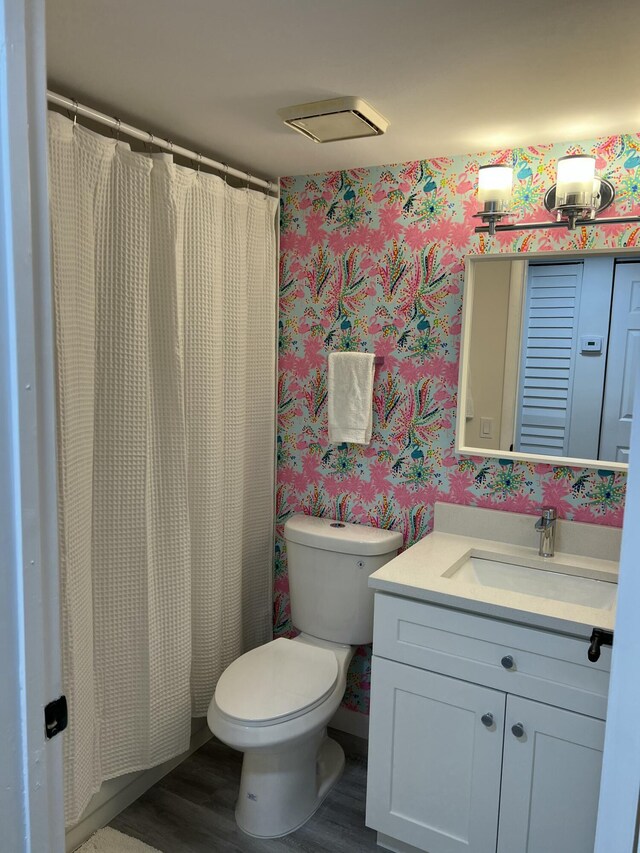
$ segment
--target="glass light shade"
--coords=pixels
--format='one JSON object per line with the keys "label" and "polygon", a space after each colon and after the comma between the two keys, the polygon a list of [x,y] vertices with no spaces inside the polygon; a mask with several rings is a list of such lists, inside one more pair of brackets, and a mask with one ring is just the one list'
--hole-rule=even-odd
{"label": "glass light shade", "polygon": [[590,207],[594,204],[594,198],[598,195],[599,181],[595,176],[595,158],[588,155],[570,155],[559,159],[557,165],[556,198],[556,207],[567,205]]}
{"label": "glass light shade", "polygon": [[511,166],[497,164],[479,167],[478,178],[478,201],[485,204],[492,203],[502,208],[506,208],[511,198],[513,178],[513,170]]}

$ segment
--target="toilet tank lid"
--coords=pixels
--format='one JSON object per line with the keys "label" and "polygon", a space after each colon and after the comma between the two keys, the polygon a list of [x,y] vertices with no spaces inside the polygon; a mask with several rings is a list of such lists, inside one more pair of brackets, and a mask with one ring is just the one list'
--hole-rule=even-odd
{"label": "toilet tank lid", "polygon": [[367,556],[386,554],[398,549],[403,543],[402,533],[364,525],[341,522],[331,518],[319,518],[302,514],[290,516],[286,523],[284,531],[285,540],[329,551]]}

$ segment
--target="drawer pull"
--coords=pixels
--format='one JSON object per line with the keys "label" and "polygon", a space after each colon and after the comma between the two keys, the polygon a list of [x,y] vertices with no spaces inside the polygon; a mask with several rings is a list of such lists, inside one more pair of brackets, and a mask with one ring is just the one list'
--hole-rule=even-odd
{"label": "drawer pull", "polygon": [[512,726],[511,730],[513,734],[516,738],[521,738],[524,736],[525,732],[523,724],[521,722],[517,722]]}
{"label": "drawer pull", "polygon": [[501,662],[502,666],[507,670],[511,670],[515,668],[515,661],[511,655],[507,655],[501,658]]}
{"label": "drawer pull", "polygon": [[590,640],[590,645],[588,651],[588,658],[590,662],[595,662],[599,659],[601,646],[606,645],[613,646],[613,632],[600,629],[594,628]]}
{"label": "drawer pull", "polygon": [[494,718],[492,713],[486,713],[481,716],[481,721],[484,726],[488,728],[492,727],[494,723]]}

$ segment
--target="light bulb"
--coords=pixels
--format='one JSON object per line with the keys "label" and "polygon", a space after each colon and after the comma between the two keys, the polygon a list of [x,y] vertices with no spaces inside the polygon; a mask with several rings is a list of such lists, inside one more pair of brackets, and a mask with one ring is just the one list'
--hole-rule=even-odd
{"label": "light bulb", "polygon": [[501,209],[507,208],[511,198],[513,175],[513,167],[502,164],[495,164],[479,167],[478,178],[478,202],[486,204],[492,204]]}
{"label": "light bulb", "polygon": [[559,159],[557,163],[556,206],[570,205],[588,207],[592,206],[599,187],[599,181],[595,177],[595,158],[588,155],[569,155]]}

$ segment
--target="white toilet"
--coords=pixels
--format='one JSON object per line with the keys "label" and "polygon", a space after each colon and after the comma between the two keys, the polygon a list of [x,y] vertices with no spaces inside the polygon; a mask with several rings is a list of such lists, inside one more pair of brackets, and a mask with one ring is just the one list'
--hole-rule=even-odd
{"label": "white toilet", "polygon": [[373,591],[367,587],[368,576],[395,556],[402,542],[401,533],[296,514],[285,524],[292,619],[301,634],[293,640],[279,638],[240,657],[226,669],[219,680],[206,717],[211,731],[223,742],[245,753],[236,812],[237,823],[244,832],[257,837],[278,837],[294,831],[311,817],[342,772],[345,756],[340,746],[326,735],[326,726],[341,702],[345,690],[347,669],[356,647],[373,641]]}

